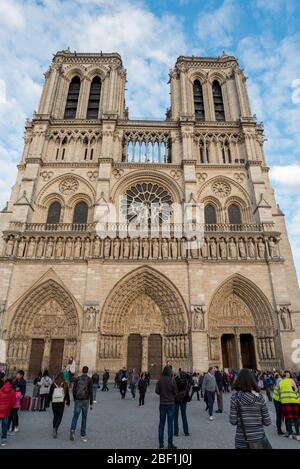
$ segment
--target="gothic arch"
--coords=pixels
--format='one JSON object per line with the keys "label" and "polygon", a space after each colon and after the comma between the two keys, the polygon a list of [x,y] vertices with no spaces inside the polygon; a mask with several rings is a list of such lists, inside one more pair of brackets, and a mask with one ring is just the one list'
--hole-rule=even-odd
{"label": "gothic arch", "polygon": [[126,317],[128,309],[132,303],[139,295],[144,294],[150,297],[160,309],[163,315],[164,325],[163,332],[165,335],[172,334],[187,334],[189,326],[188,323],[188,315],[184,301],[176,287],[163,275],[154,269],[146,266],[137,269],[127,275],[116,284],[108,295],[102,310],[100,328],[102,333],[114,333],[124,334],[126,330],[126,325],[124,321]]}

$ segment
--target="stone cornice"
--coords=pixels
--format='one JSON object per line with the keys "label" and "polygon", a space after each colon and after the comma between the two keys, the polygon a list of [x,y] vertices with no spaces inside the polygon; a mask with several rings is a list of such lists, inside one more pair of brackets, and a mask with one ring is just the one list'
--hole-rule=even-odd
{"label": "stone cornice", "polygon": [[193,67],[217,68],[222,68],[226,67],[227,68],[232,67],[237,65],[237,59],[233,56],[229,56],[226,55],[218,57],[205,57],[183,56],[178,56],[175,66],[178,66],[179,64],[183,64],[190,68]]}
{"label": "stone cornice", "polygon": [[262,161],[258,161],[250,160],[248,161],[247,161],[246,165],[246,169],[247,169],[252,166],[262,166],[263,164],[263,162]]}
{"label": "stone cornice", "polygon": [[114,168],[120,168],[125,169],[123,168],[138,169],[168,169],[181,169],[182,165],[181,164],[163,163],[138,163],[120,162],[116,162],[112,164]]}

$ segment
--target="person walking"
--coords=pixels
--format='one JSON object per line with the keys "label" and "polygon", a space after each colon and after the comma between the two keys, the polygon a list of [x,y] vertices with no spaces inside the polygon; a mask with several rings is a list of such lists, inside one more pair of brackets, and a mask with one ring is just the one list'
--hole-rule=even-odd
{"label": "person walking", "polygon": [[295,438],[300,441],[300,428],[299,424],[300,406],[300,400],[297,386],[295,382],[291,377],[291,371],[285,371],[282,379],[279,383],[279,392],[281,407],[281,415],[283,419],[284,417],[287,434],[288,437],[293,438],[293,425],[296,433]]}
{"label": "person walking", "polygon": [[195,393],[197,394],[197,398],[198,402],[200,400],[199,393],[199,378],[196,372],[192,374],[192,392],[190,398],[191,401],[194,394]]}
{"label": "person walking", "polygon": [[213,409],[215,398],[215,394],[220,392],[219,391],[214,374],[214,371],[213,367],[209,367],[208,371],[204,376],[202,384],[202,391],[205,396],[206,400],[206,411],[208,408],[209,414],[209,420],[214,420],[213,413]]}
{"label": "person walking", "polygon": [[145,405],[144,404],[145,396],[148,384],[145,375],[145,373],[142,373],[138,382],[139,398],[139,406]]}
{"label": "person walking", "polygon": [[109,378],[110,374],[109,376],[109,372],[106,368],[104,371],[103,378],[103,384],[102,391],[109,391],[109,389],[107,385]]}
{"label": "person walking", "polygon": [[75,440],[75,433],[78,420],[80,413],[82,413],[81,428],[81,439],[83,442],[87,442],[86,429],[87,423],[88,408],[90,404],[90,410],[92,410],[93,400],[93,394],[92,379],[88,375],[88,367],[84,366],[82,369],[82,375],[75,379],[73,386],[74,412],[70,432],[70,440],[73,441]]}
{"label": "person walking", "polygon": [[223,375],[219,369],[219,368],[217,365],[215,368],[215,375],[216,383],[218,388],[217,399],[218,411],[217,409],[216,413],[222,413],[223,411],[223,395],[224,383],[224,379]]}
{"label": "person walking", "polygon": [[12,381],[13,390],[14,389],[19,388],[22,395],[22,399],[25,397],[27,384],[26,380],[24,378],[25,374],[23,370],[19,370],[16,374],[15,378]]}
{"label": "person walking", "polygon": [[[19,430],[19,418],[18,413],[21,406],[21,402],[22,394],[20,390],[20,387],[17,386],[14,390],[14,401],[11,410],[8,422],[8,434],[11,435],[18,432]],[[11,430],[10,432],[10,428],[11,426]]]}
{"label": "person walking", "polygon": [[93,403],[97,403],[97,391],[100,387],[100,377],[98,373],[96,371],[92,376],[93,394]]}
{"label": "person walking", "polygon": [[178,423],[179,415],[179,409],[180,409],[182,420],[184,435],[189,437],[189,432],[187,416],[186,412],[187,404],[189,400],[189,388],[188,375],[182,371],[176,376],[175,380],[178,392],[175,398],[175,402],[174,425],[174,436],[179,436],[179,427]]}
{"label": "person walking", "polygon": [[172,375],[172,369],[170,366],[166,366],[163,370],[162,375],[156,384],[155,392],[159,395],[160,399],[159,412],[160,416],[158,434],[159,432],[159,448],[164,448],[164,433],[166,417],[168,421],[168,449],[176,449],[173,443],[173,431],[174,419],[175,401],[175,397],[178,392],[177,388],[176,383]]}
{"label": "person walking", "polygon": [[120,381],[119,388],[122,400],[123,398],[124,400],[126,395],[127,389],[128,377],[126,367],[123,367],[121,371],[120,372]]}
{"label": "person walking", "polygon": [[70,406],[70,400],[69,387],[67,382],[64,378],[64,373],[60,372],[56,377],[51,385],[49,395],[49,402],[52,402],[53,420],[53,438],[57,438],[58,430],[61,423],[62,419],[64,413],[65,405]]}
{"label": "person walking", "polygon": [[45,370],[41,379],[39,383],[40,387],[39,393],[41,398],[40,407],[40,411],[46,411],[46,407],[48,407],[49,401],[49,396],[50,388],[52,383],[52,379],[49,376],[48,370]]}
{"label": "person walking", "polygon": [[284,433],[282,430],[282,417],[281,406],[279,390],[279,384],[282,378],[281,377],[279,373],[278,373],[274,375],[275,385],[273,391],[273,401],[275,409],[276,415],[276,423],[277,431],[278,435],[284,435]]}
{"label": "person walking", "polygon": [[135,400],[136,394],[136,388],[139,381],[139,375],[138,371],[134,368],[132,371],[130,386],[130,388],[132,396],[132,400]]}
{"label": "person walking", "polygon": [[242,369],[237,378],[234,385],[236,392],[232,395],[230,403],[230,423],[236,427],[235,446],[236,449],[271,449],[271,446],[265,435],[263,426],[269,426],[271,421],[267,406],[263,396],[261,394],[253,374],[247,369]]}
{"label": "person walking", "polygon": [[114,380],[114,388],[119,388],[119,377],[120,371],[118,372],[116,372]]}
{"label": "person walking", "polygon": [[6,446],[7,444],[8,422],[11,410],[15,402],[15,393],[13,389],[11,380],[7,379],[4,383],[0,389],[0,417],[2,428],[2,435],[1,446]]}

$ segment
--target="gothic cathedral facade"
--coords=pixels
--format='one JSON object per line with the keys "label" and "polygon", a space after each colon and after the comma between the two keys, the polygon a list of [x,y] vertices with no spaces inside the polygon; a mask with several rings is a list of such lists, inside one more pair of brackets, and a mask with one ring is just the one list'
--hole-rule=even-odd
{"label": "gothic cathedral facade", "polygon": [[[293,341],[300,335],[300,304],[298,283],[283,214],[277,206],[269,180],[263,147],[263,127],[251,114],[245,77],[235,57],[226,55],[215,58],[180,56],[170,74],[171,104],[164,120],[130,120],[125,105],[126,72],[118,53],[73,53],[68,50],[58,52],[45,76],[45,82],[38,110],[26,124],[24,152],[18,167],[18,176],[6,208],[0,213],[1,229],[0,254],[0,361],[6,363],[10,370],[22,367],[30,377],[46,367],[54,375],[72,355],[78,366],[88,365],[92,371],[107,368],[113,371],[125,366],[151,371],[153,377],[158,376],[164,363],[170,360],[176,368],[203,371],[210,365],[232,368],[247,367],[265,369],[283,366],[297,368],[292,359]],[[182,207],[203,207],[202,230],[201,242],[185,234],[184,211],[175,219],[175,208]],[[146,220],[136,210],[137,205],[149,207],[156,203],[150,217],[158,220],[155,235],[141,229],[149,224],[149,211]],[[137,235],[131,237],[127,222],[134,222]],[[114,207],[122,219],[110,218]]]}

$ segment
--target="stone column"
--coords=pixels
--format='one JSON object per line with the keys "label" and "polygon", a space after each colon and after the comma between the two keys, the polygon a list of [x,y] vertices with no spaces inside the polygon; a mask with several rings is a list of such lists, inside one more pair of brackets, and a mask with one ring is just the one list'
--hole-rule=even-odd
{"label": "stone column", "polygon": [[148,342],[149,336],[147,335],[142,335],[142,364],[141,371],[145,371],[144,372],[148,370]]}
{"label": "stone column", "polygon": [[240,334],[235,334],[234,339],[235,337],[235,356],[236,364],[238,369],[241,369],[242,367],[241,351]]}

